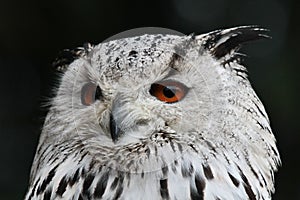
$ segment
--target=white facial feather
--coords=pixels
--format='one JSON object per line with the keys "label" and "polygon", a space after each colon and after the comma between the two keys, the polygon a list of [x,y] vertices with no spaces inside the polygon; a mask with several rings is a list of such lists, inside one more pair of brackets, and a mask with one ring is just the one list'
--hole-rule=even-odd
{"label": "white facial feather", "polygon": [[[195,36],[162,35],[158,34],[138,36],[110,41],[79,51],[79,58],[68,65],[60,68],[64,70],[60,85],[46,119],[32,169],[31,182],[26,199],[38,199],[46,195],[51,199],[61,198],[66,199],[96,199],[102,197],[102,199],[209,199],[270,199],[274,189],[273,174],[277,169],[280,159],[267,115],[261,102],[252,88],[247,78],[246,68],[239,63],[240,55],[236,52],[242,43],[266,37],[265,30],[257,27],[244,26],[230,29],[216,31],[206,34]],[[183,87],[184,96],[176,102],[167,102],[151,91],[158,84],[170,84],[175,84],[176,91]],[[83,88],[88,83],[95,86],[91,93],[84,93]],[[82,100],[89,102],[91,96],[82,96],[88,94],[100,97],[91,100],[91,104],[85,105]],[[172,86],[168,85],[163,91],[166,96],[174,94],[167,93]]]}

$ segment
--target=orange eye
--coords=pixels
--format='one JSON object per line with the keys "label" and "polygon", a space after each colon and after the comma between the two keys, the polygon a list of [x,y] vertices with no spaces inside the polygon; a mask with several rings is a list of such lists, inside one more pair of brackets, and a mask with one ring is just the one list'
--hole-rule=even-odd
{"label": "orange eye", "polygon": [[102,95],[101,88],[93,83],[89,82],[84,85],[81,90],[81,100],[82,104],[88,106],[92,104],[97,100],[99,100]]}
{"label": "orange eye", "polygon": [[183,99],[187,93],[188,92],[188,88],[183,84],[179,82],[173,81],[160,81],[162,82],[158,82],[151,85],[150,91],[149,91],[152,96],[154,96],[161,101],[168,103],[174,103],[179,101]]}

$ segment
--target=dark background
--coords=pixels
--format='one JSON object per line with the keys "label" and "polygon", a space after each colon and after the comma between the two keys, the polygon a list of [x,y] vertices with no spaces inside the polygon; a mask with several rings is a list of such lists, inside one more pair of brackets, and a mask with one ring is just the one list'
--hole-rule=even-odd
{"label": "dark background", "polygon": [[41,103],[52,95],[51,89],[55,82],[56,78],[54,71],[51,67],[51,63],[61,49],[78,47],[87,41],[96,44],[117,33],[133,28],[149,26],[170,28],[186,34],[194,32],[199,34],[216,29],[240,25],[257,24],[270,29],[271,40],[260,41],[241,49],[250,56],[244,62],[248,69],[253,86],[264,103],[271,120],[274,133],[277,138],[283,164],[276,176],[276,193],[273,199],[300,199],[300,158],[298,149],[300,145],[299,126],[299,67],[299,33],[299,1],[295,0],[254,0],[250,1],[228,0],[190,0],[140,1],[58,0],[47,1],[29,0],[25,1],[17,0],[2,1],[0,1],[0,89],[1,93],[0,104],[0,199],[22,199],[26,191],[30,168],[46,109],[41,109]]}

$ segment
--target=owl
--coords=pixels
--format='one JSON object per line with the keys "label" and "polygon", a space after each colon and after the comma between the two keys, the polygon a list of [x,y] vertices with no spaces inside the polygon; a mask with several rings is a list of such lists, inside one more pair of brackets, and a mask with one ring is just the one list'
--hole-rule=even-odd
{"label": "owl", "polygon": [[271,199],[274,188],[274,174],[281,162],[268,117],[262,103],[251,86],[247,76],[247,69],[240,63],[244,55],[237,51],[244,43],[268,37],[265,29],[255,26],[243,26],[219,30],[200,35],[154,34],[144,34],[111,40],[95,45],[86,45],[75,50],[65,51],[55,64],[61,73],[60,83],[56,91],[56,95],[50,102],[50,108],[45,120],[33,163],[28,191],[25,200],[43,199],[92,200],[100,199],[107,200],[234,200],[264,200]]}

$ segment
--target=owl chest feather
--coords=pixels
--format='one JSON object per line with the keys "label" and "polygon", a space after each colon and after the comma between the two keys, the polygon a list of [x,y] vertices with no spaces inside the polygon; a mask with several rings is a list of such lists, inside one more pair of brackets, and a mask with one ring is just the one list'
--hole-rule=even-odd
{"label": "owl chest feather", "polygon": [[[207,200],[214,199],[270,199],[269,193],[266,183],[260,182],[250,171],[242,171],[241,168],[244,162],[235,163],[231,160],[224,160],[224,158],[216,154],[214,159],[205,160],[199,153],[196,147],[188,149],[182,148],[182,153],[175,159],[171,161],[163,163],[157,162],[157,166],[135,168],[133,163],[130,169],[119,166],[116,162],[103,164],[98,162],[95,158],[87,154],[79,158],[74,154],[56,160],[52,165],[41,170],[28,194],[26,199],[80,199],[122,199],[126,200],[137,199],[167,199],[171,200],[180,199],[192,199],[190,200],[203,199]],[[264,192],[257,193],[258,189]],[[150,163],[156,163],[152,159]],[[144,166],[145,163],[139,163]]]}

